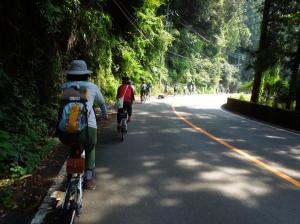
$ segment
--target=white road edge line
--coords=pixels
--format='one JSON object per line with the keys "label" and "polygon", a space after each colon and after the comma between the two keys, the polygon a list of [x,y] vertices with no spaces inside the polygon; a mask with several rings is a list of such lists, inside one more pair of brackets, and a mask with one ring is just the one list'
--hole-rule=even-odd
{"label": "white road edge line", "polygon": [[31,221],[31,224],[42,224],[46,216],[53,208],[53,200],[51,197],[52,193],[58,189],[62,184],[65,176],[66,164],[66,160],[65,162],[57,176],[57,178],[48,191],[48,192],[38,210],[34,217]]}

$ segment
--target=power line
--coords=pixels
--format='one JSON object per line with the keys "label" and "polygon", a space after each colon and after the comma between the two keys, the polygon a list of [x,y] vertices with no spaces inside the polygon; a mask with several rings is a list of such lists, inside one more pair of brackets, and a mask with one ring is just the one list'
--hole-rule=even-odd
{"label": "power line", "polygon": [[[159,50],[150,40],[150,38],[149,38],[139,29],[138,25],[134,24],[136,23],[132,21],[129,14],[130,14],[124,5],[122,5],[124,8],[121,7],[119,3],[115,0],[112,1],[115,3],[115,4],[120,10],[125,17],[133,26],[144,38],[145,40],[149,41],[149,44],[156,49]],[[175,52],[168,50],[167,53],[172,55],[175,56],[179,57],[186,60],[191,61],[191,59]],[[203,39],[209,43],[214,46],[214,44],[206,38],[200,34],[198,33],[198,36],[199,34],[202,38]],[[206,57],[210,59],[210,57],[206,55],[201,52],[197,52],[193,51],[196,53],[200,53],[201,55]],[[230,55],[235,58],[243,60],[243,59],[238,56],[237,58],[236,55],[232,56],[234,54]],[[200,60],[202,59],[196,58],[194,58]],[[184,25],[186,26],[185,23]],[[197,33],[196,31],[193,32],[195,32]],[[227,53],[230,54],[232,53]]]}
{"label": "power line", "polygon": [[122,8],[126,11],[133,21],[135,20],[135,21],[138,19],[134,18],[134,17],[124,5],[122,1],[117,2],[124,7]]}
{"label": "power line", "polygon": [[[181,18],[178,14],[175,15],[178,17],[177,20],[181,25],[190,30],[195,34],[205,41],[206,42],[212,46],[217,48],[218,47],[222,48],[223,50],[224,48],[221,46],[219,46],[213,43],[207,38],[205,37],[197,31],[193,29],[189,26],[184,23],[182,23],[179,19],[179,18],[183,20],[185,23],[186,21]],[[227,52],[229,51],[225,49],[226,52],[226,54],[230,55],[230,56],[235,58],[237,59],[241,59],[239,56],[240,55],[237,55],[231,52]],[[246,61],[244,60],[242,59],[243,61]]]}
{"label": "power line", "polygon": [[119,4],[117,1],[113,0],[113,1],[120,10],[125,17],[134,27],[144,38],[148,39],[144,34],[136,25],[129,17],[124,10]]}
{"label": "power line", "polygon": [[[154,47],[155,49],[159,50],[150,40],[138,27],[131,19],[125,11],[125,10],[128,12],[127,8],[124,10],[116,0],[113,0],[113,1],[120,10],[125,17],[134,27],[144,38],[144,39],[149,41],[150,45]],[[172,51],[168,51],[166,52],[175,56],[189,60],[191,59],[189,58],[188,58],[182,55],[176,53]],[[125,8],[124,5],[122,6]]]}
{"label": "power line", "polygon": [[[257,10],[259,10],[259,8],[263,6],[263,3],[253,6],[253,8],[251,8],[251,12],[253,13],[257,13],[256,9]],[[233,16],[238,17],[239,17],[239,16],[247,14],[249,11],[242,11],[242,12],[236,15]],[[255,16],[255,14],[252,14],[252,16]]]}

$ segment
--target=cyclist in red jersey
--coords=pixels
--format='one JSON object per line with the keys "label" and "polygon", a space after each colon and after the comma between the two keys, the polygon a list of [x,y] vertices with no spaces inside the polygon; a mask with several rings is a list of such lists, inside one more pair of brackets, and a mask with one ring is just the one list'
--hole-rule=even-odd
{"label": "cyclist in red jersey", "polygon": [[129,85],[129,78],[127,77],[122,77],[122,84],[123,85],[119,86],[117,93],[117,98],[123,97],[124,96],[123,104],[123,108],[119,109],[118,110],[117,117],[118,129],[120,129],[120,125],[121,119],[120,113],[121,113],[126,109],[128,114],[128,118],[127,122],[129,122],[131,120],[132,112],[132,106],[134,99],[134,91],[131,85]]}

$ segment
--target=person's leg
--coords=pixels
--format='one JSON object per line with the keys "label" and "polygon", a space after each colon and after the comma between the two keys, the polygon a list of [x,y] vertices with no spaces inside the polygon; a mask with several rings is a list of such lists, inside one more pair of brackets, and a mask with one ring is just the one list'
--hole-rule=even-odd
{"label": "person's leg", "polygon": [[123,111],[123,109],[118,109],[117,116],[117,125],[118,129],[119,129],[121,121],[121,114]]}
{"label": "person's leg", "polygon": [[97,142],[97,129],[95,128],[88,127],[87,132],[81,137],[84,138],[85,138],[85,145],[84,143],[85,151],[85,170],[86,188],[89,189],[95,189],[96,185],[94,181],[93,180],[93,170],[95,166],[95,149]]}
{"label": "person's leg", "polygon": [[132,103],[127,102],[129,103],[127,103],[126,101],[126,108],[128,116],[128,120],[126,121],[130,122],[131,121],[132,111]]}
{"label": "person's leg", "polygon": [[88,130],[88,138],[86,142],[86,150],[85,148],[86,156],[86,168],[92,170],[95,166],[95,149],[97,142],[97,130],[98,129],[89,127]]}

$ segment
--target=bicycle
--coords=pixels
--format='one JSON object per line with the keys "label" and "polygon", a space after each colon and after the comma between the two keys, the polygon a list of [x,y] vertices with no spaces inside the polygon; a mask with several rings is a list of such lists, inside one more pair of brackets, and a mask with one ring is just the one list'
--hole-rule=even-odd
{"label": "bicycle", "polygon": [[127,111],[123,109],[123,112],[120,113],[121,121],[121,126],[120,130],[121,134],[121,141],[124,141],[125,135],[127,132],[128,131],[127,126],[127,117],[128,119]]}
{"label": "bicycle", "polygon": [[146,92],[143,92],[141,95],[141,104],[145,103],[146,101]]}
{"label": "bicycle", "polygon": [[145,101],[149,101],[151,96],[151,92],[150,89],[147,89],[144,95],[145,95]]}
{"label": "bicycle", "polygon": [[78,219],[82,207],[83,199],[84,174],[85,165],[84,150],[82,146],[75,144],[77,145],[72,146],[70,150],[70,155],[67,161],[67,165],[66,169],[67,173],[67,188],[63,200],[61,207],[62,211],[61,218],[63,218],[62,223],[70,224],[74,223],[76,216]]}

